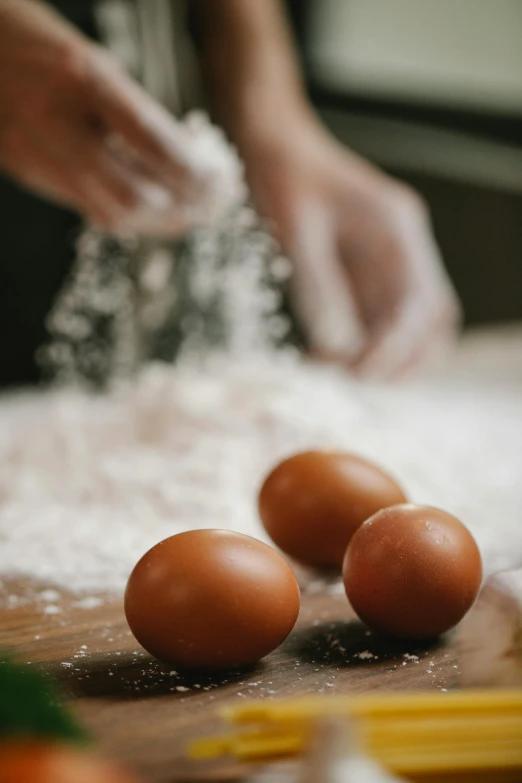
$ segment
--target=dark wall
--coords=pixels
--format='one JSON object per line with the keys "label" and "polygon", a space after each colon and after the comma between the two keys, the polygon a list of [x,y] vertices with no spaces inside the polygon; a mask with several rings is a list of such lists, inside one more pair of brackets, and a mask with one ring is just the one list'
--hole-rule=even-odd
{"label": "dark wall", "polygon": [[522,195],[515,195],[420,175],[413,175],[400,171],[392,172],[408,181],[420,191],[429,203],[436,235],[448,269],[463,302],[466,323],[473,324],[522,319]]}

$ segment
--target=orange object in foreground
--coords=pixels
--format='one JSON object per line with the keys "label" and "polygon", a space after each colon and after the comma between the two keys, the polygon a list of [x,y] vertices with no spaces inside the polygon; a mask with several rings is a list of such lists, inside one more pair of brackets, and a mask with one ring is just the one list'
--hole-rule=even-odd
{"label": "orange object in foreground", "polygon": [[341,452],[311,451],[297,454],[280,463],[266,478],[259,495],[259,510],[264,527],[274,542],[287,554],[302,564],[320,568],[341,568],[346,549],[353,535],[363,522],[382,508],[404,502],[406,498],[400,487],[388,474],[372,463],[353,454]]}
{"label": "orange object in foreground", "polygon": [[296,621],[300,606],[299,586],[291,568],[282,556],[268,545],[249,536],[222,530],[196,530],[175,535],[159,543],[146,553],[135,567],[129,579],[125,595],[125,611],[130,628],[142,646],[157,658],[183,667],[209,670],[233,668],[254,663],[275,649],[291,631]]}
{"label": "orange object in foreground", "polygon": [[0,783],[133,783],[133,779],[113,764],[93,754],[89,751],[65,744],[33,739],[8,739],[0,743]]}
{"label": "orange object in foreground", "polygon": [[403,504],[384,509],[365,522],[355,534],[346,553],[343,568],[343,576],[346,592],[354,611],[370,628],[396,636],[410,638],[433,638],[454,627],[470,609],[477,596],[482,580],[481,556],[477,544],[468,529],[454,516],[432,507]]}

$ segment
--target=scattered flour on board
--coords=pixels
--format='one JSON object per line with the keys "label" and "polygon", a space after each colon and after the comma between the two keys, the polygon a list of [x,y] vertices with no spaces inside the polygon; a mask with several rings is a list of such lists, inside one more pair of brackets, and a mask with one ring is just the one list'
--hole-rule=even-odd
{"label": "scattered flour on board", "polygon": [[376,659],[379,657],[370,652],[371,651],[365,650],[367,651],[362,651],[354,654],[353,656],[354,658],[358,658],[361,660],[369,660]]}

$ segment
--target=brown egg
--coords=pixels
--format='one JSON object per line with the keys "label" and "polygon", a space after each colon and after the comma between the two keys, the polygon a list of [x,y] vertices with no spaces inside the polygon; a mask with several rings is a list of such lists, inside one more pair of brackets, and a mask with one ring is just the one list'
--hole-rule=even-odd
{"label": "brown egg", "polygon": [[303,564],[321,568],[341,568],[346,549],[354,533],[365,520],[384,507],[404,502],[406,498],[399,486],[389,475],[370,462],[350,453],[318,451],[310,451],[297,454],[279,464],[266,478],[259,495],[259,512],[265,528],[272,539],[284,552]]}
{"label": "brown egg", "polygon": [[343,566],[343,577],[347,596],[355,612],[367,625],[376,630],[401,637],[416,638],[433,638],[455,626],[472,606],[478,593],[482,577],[481,556],[474,538],[465,526],[454,516],[433,507],[404,504],[382,510],[366,521],[355,534],[346,553]]}
{"label": "brown egg", "polygon": [[297,619],[300,603],[299,587],[292,569],[280,554],[267,545],[251,537],[223,530],[198,530],[179,534],[166,539],[149,550],[136,565],[128,581],[125,596],[125,613],[131,630],[142,646],[157,658],[179,666],[202,669],[226,669],[254,663],[275,649],[291,631]]}

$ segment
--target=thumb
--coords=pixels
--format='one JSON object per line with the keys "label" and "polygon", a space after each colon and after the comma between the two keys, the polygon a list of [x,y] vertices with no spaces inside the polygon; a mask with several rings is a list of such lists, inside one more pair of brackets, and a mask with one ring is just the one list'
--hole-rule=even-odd
{"label": "thumb", "polygon": [[324,358],[351,362],[360,352],[364,336],[364,330],[357,311],[356,301],[337,246],[333,216],[321,205],[310,203],[300,209],[294,228],[294,237],[290,247],[293,265],[290,294],[296,314],[304,330],[312,352]]}

